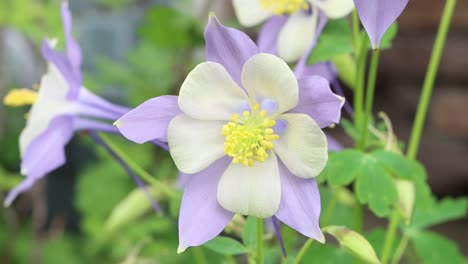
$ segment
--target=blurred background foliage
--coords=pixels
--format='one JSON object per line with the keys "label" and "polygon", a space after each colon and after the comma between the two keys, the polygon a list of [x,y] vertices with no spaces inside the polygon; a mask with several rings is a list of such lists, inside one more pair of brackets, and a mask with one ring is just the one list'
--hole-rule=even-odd
{"label": "blurred background foliage", "polygon": [[[98,263],[191,263],[195,261],[213,263],[234,263],[236,257],[247,262],[244,252],[255,248],[255,238],[249,237],[247,231],[255,233],[250,220],[242,218],[232,222],[223,235],[241,238],[247,249],[230,241],[220,250],[216,244],[188,249],[186,253],[177,255],[177,217],[181,194],[169,198],[162,196],[158,189],[150,186],[150,191],[160,203],[165,215],[155,213],[147,199],[121,167],[104,151],[91,141],[85,133],[79,133],[67,147],[67,164],[50,175],[17,201],[12,208],[0,208],[0,263],[45,263],[49,264]],[[74,17],[74,32],[83,49],[84,57],[83,67],[86,87],[111,101],[133,107],[152,97],[164,94],[176,94],[187,73],[204,58],[203,29],[207,18],[191,11],[192,1],[108,0],[71,0],[70,4]],[[10,88],[35,86],[46,67],[38,49],[43,37],[57,37],[62,44],[63,38],[59,12],[60,0],[1,0],[0,6],[0,98]],[[430,208],[429,213],[415,212],[421,224],[410,227],[416,229],[408,259],[422,259],[427,263],[460,263],[464,260],[456,243],[425,229],[437,224],[466,216],[467,199],[434,201],[430,199],[430,205],[417,204],[416,208]],[[28,107],[8,108],[0,105],[0,198],[23,178],[19,174],[18,136],[23,126]],[[177,186],[177,171],[167,153],[148,144],[137,145],[113,135],[112,140],[151,174],[169,185]],[[355,201],[347,189],[323,186],[321,190],[323,209],[333,202],[335,209],[331,214],[323,213],[331,224],[352,227]],[[324,245],[314,245],[303,258],[304,263],[352,263],[352,258],[345,250],[331,243]],[[385,233],[380,221],[370,216],[373,226],[363,233],[380,255]],[[287,252],[293,252],[306,240],[289,227],[282,227]],[[277,263],[281,251],[271,230],[268,236],[269,248],[266,255],[268,263]],[[326,45],[322,45],[322,57],[330,52]],[[331,200],[332,192],[340,192],[338,200]],[[437,245],[428,245],[426,241],[431,241]],[[245,226],[244,235],[239,226]],[[218,253],[228,254],[227,258]]]}

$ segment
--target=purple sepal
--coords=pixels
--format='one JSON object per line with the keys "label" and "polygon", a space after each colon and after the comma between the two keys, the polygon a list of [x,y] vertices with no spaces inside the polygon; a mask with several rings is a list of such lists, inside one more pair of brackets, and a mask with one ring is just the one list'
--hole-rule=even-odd
{"label": "purple sepal", "polygon": [[206,169],[196,174],[186,176],[191,178],[186,182],[179,215],[179,253],[191,246],[197,246],[202,244],[218,235],[230,221],[234,214],[226,210],[220,206],[217,200],[217,191],[218,183],[222,175],[230,163],[230,159],[225,157],[217,161]]}
{"label": "purple sepal", "polygon": [[288,18],[287,16],[273,16],[267,20],[267,21],[262,27],[258,35],[257,44],[260,52],[270,53],[270,54],[278,55],[277,48],[278,36],[282,28],[286,22]]}
{"label": "purple sepal", "polygon": [[206,43],[206,60],[219,63],[225,68],[233,79],[235,81],[242,87],[241,78],[241,73],[244,63],[251,57],[259,52],[259,51],[255,43],[243,32],[232,28],[226,27],[220,23],[216,17],[211,16],[206,27],[204,35]]}
{"label": "purple sepal", "polygon": [[148,141],[157,140],[167,142],[167,128],[171,119],[182,113],[178,105],[178,96],[162,96],[150,99],[135,108],[124,115],[118,120],[116,121],[116,125],[121,133],[128,139],[140,144],[144,143]]}
{"label": "purple sepal", "polygon": [[329,84],[327,80],[319,76],[312,76],[304,78],[298,80],[299,86],[299,102],[297,106],[289,111],[292,113],[304,113],[310,116],[322,128],[339,122],[341,115],[341,110],[343,103],[342,99],[332,92]]}
{"label": "purple sepal", "polygon": [[321,208],[320,194],[315,179],[305,179],[294,176],[285,166],[280,160],[279,167],[282,187],[281,200],[279,208],[275,216],[282,222],[304,235],[311,238],[315,239],[320,242],[324,243],[324,237],[319,226],[319,219]]}
{"label": "purple sepal", "polygon": [[355,5],[359,16],[362,23],[367,32],[373,49],[379,48],[381,40],[383,36],[392,23],[394,23],[403,11],[408,3],[408,0],[373,0],[371,1],[367,0],[354,0]]}
{"label": "purple sepal", "polygon": [[21,170],[26,178],[23,182],[9,193],[5,201],[5,205],[8,205],[21,193],[28,190],[35,182],[50,172],[56,169],[64,164],[66,160],[65,153],[65,146],[71,139],[74,133],[73,126],[73,119],[69,116],[58,116],[51,121],[47,130],[33,140],[26,148],[21,163]]}

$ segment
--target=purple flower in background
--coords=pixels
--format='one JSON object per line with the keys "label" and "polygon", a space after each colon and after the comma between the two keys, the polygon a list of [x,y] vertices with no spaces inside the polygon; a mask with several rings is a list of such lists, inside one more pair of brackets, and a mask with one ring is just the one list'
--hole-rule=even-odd
{"label": "purple flower in background", "polygon": [[[26,101],[33,103],[25,127],[21,133],[19,141],[21,157],[21,173],[26,176],[25,180],[9,193],[4,203],[7,207],[21,193],[29,189],[39,179],[64,164],[66,159],[64,150],[65,146],[71,139],[75,131],[87,130],[115,132],[117,131],[112,125],[100,120],[114,120],[126,112],[127,108],[114,105],[95,95],[82,86],[82,79],[80,67],[81,63],[81,49],[71,34],[71,15],[68,8],[68,4],[64,2],[61,8],[61,12],[66,43],[66,54],[57,53],[53,48],[54,41],[44,40],[42,47],[42,55],[48,62],[48,72],[43,76],[37,94],[33,90],[23,91],[14,91],[7,96],[5,102],[15,105],[15,101],[20,104]],[[25,101],[22,97],[25,93],[29,95],[29,99]]]}
{"label": "purple flower in background", "polygon": [[390,26],[400,15],[408,3],[408,0],[371,0],[373,1],[365,0],[354,0],[358,14],[363,25],[367,32],[370,39],[371,43],[373,49],[378,49],[380,45],[381,40],[384,34]]}
{"label": "purple flower in background", "polygon": [[264,218],[275,216],[281,221],[307,236],[323,242],[324,238],[318,224],[320,209],[320,197],[314,177],[320,173],[327,161],[327,140],[321,128],[339,122],[342,103],[342,98],[332,93],[327,80],[317,76],[297,78],[285,62],[274,55],[261,53],[253,41],[244,33],[221,25],[216,18],[211,17],[205,31],[207,61],[198,65],[187,77],[181,88],[177,103],[182,112],[170,121],[167,131],[170,152],[178,168],[187,178],[179,216],[179,253],[188,247],[200,245],[218,235],[236,213]]}
{"label": "purple flower in background", "polygon": [[234,8],[241,24],[245,26],[251,26],[256,25],[268,19],[261,31],[259,37],[259,46],[262,51],[277,54],[282,58],[288,62],[296,61],[305,53],[317,34],[316,33],[320,13],[324,13],[326,17],[334,19],[343,17],[349,14],[355,6],[352,0],[233,0]]}

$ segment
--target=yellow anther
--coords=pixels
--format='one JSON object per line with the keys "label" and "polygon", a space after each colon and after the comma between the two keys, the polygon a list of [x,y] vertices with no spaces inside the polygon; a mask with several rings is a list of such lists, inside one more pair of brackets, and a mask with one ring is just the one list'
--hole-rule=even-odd
{"label": "yellow anther", "polygon": [[309,9],[309,5],[307,0],[259,0],[261,5],[264,9],[268,10],[278,15],[289,15],[301,10],[307,10]]}
{"label": "yellow anther", "polygon": [[233,158],[232,163],[241,164],[249,167],[254,166],[254,161],[263,162],[268,158],[268,151],[273,149],[274,146],[273,141],[279,139],[279,135],[275,134],[272,128],[276,122],[267,116],[267,110],[260,110],[260,104],[251,105],[251,111],[244,111],[241,116],[235,114],[231,117],[231,121],[224,125],[221,131],[226,140],[224,144],[224,150],[225,154]]}
{"label": "yellow anther", "polygon": [[36,91],[29,89],[24,88],[22,89],[15,89],[8,92],[3,101],[5,105],[14,107],[34,104],[38,97],[38,93]]}

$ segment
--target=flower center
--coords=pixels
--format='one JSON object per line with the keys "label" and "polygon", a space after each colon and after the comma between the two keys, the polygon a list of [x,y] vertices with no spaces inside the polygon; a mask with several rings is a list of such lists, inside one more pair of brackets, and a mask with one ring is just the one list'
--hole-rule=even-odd
{"label": "flower center", "polygon": [[230,122],[223,126],[222,131],[222,135],[225,136],[226,140],[224,144],[224,153],[233,158],[233,163],[238,163],[250,167],[254,165],[254,161],[264,162],[268,157],[267,151],[273,149],[273,141],[279,139],[279,135],[275,134],[272,128],[276,124],[275,120],[267,117],[267,111],[264,109],[260,110],[260,104],[255,104],[250,111],[244,111],[241,117],[237,114],[232,115]]}
{"label": "flower center", "polygon": [[271,11],[276,14],[279,15],[289,15],[298,11],[303,10],[307,10],[309,9],[309,5],[307,1],[305,0],[259,0],[262,7],[267,10]]}

